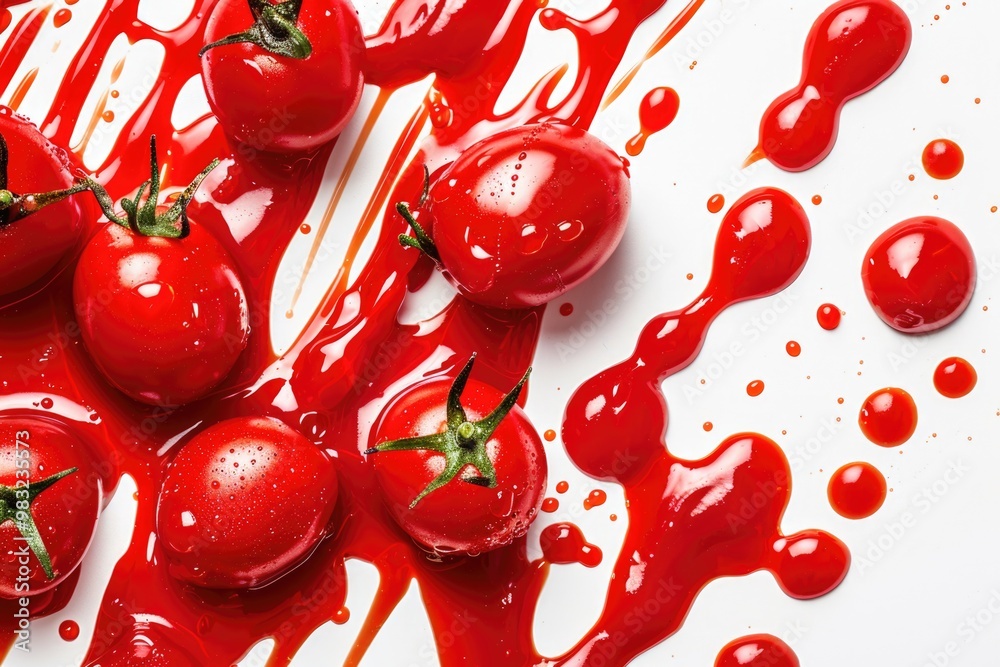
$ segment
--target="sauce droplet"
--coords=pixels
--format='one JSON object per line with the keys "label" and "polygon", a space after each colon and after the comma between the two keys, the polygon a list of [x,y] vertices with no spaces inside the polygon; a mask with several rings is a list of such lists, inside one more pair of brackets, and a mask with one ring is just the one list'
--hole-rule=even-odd
{"label": "sauce droplet", "polygon": [[941,362],[934,373],[934,386],[940,394],[949,398],[961,398],[972,392],[978,381],[978,375],[974,367],[967,360],[957,357],[951,357]]}
{"label": "sauce droplet", "polygon": [[867,253],[862,269],[862,278],[867,297],[875,312],[889,326],[904,333],[926,333],[940,329],[954,322],[967,308],[973,297],[977,278],[975,257],[969,241],[959,228],[947,220],[934,217],[920,217],[904,221],[890,228],[875,241]]}
{"label": "sauce droplet", "polygon": [[680,99],[676,91],[668,87],[660,87],[654,89],[647,94],[640,105],[639,112],[640,132],[627,143],[626,148],[628,155],[635,157],[641,153],[649,137],[654,134],[665,129],[674,121],[679,111]]}
{"label": "sauce droplet", "polygon": [[801,347],[799,343],[795,341],[789,341],[786,345],[786,351],[789,356],[794,357],[799,357],[801,353]]}
{"label": "sauce droplet", "polygon": [[568,482],[564,481],[560,481],[556,486],[556,491],[560,494],[564,494],[568,491],[569,487]]}
{"label": "sauce droplet", "polygon": [[720,652],[715,661],[715,667],[800,667],[800,663],[795,653],[785,642],[771,635],[753,635],[738,639],[726,645]]}
{"label": "sauce droplet", "polygon": [[764,382],[760,380],[755,380],[748,384],[747,389],[747,394],[752,397],[756,397],[760,396],[763,392],[765,387]]}
{"label": "sauce droplet", "polygon": [[604,505],[607,499],[606,493],[600,489],[596,489],[590,493],[588,497],[584,500],[583,505],[585,510],[589,510],[595,507]]}
{"label": "sauce droplet", "polygon": [[922,162],[927,175],[939,180],[948,180],[957,176],[963,169],[965,160],[963,151],[960,146],[953,141],[946,139],[939,139],[929,143],[925,148],[922,155]]}
{"label": "sauce droplet", "polygon": [[721,194],[714,194],[709,199],[707,203],[707,208],[710,213],[715,214],[719,213],[725,207],[725,197]]}
{"label": "sauce droplet", "polygon": [[818,206],[822,204],[823,200],[822,196],[817,194],[812,197],[812,204]]}
{"label": "sauce droplet", "polygon": [[859,414],[859,424],[865,437],[875,444],[885,447],[897,447],[907,442],[916,430],[918,417],[916,405],[909,393],[899,388],[886,388],[873,393],[865,402]]}
{"label": "sauce droplet", "polygon": [[542,511],[548,513],[553,513],[558,510],[559,506],[559,501],[555,498],[546,498],[542,504]]}
{"label": "sauce droplet", "polygon": [[703,429],[705,432],[709,432],[713,430],[714,426],[712,422],[706,421],[703,425]]}
{"label": "sauce droplet", "polygon": [[558,523],[546,527],[541,533],[540,542],[544,560],[552,564],[581,564],[589,568],[597,567],[603,561],[603,555],[600,548],[587,542],[584,536],[578,527],[570,523]]}
{"label": "sauce droplet", "polygon": [[842,316],[841,310],[836,306],[832,304],[825,304],[820,306],[817,312],[817,321],[822,328],[828,331],[836,330],[839,326],[841,322]]}
{"label": "sauce droplet", "polygon": [[544,439],[549,442],[551,442],[555,440],[557,436],[556,432],[550,428],[549,430],[545,431],[544,435]]}
{"label": "sauce droplet", "polygon": [[572,303],[564,303],[560,306],[559,311],[561,315],[567,317],[573,314],[574,311],[574,307]]}
{"label": "sauce droplet", "polygon": [[832,507],[837,513],[846,518],[857,520],[869,517],[879,510],[886,499],[887,487],[886,480],[880,471],[868,463],[852,463],[842,467],[835,472],[828,485],[828,497]]}
{"label": "sauce droplet", "polygon": [[61,623],[59,627],[59,634],[62,639],[67,642],[75,641],[80,636],[80,629],[78,623],[72,620],[66,620]]}
{"label": "sauce droplet", "polygon": [[57,11],[53,19],[53,23],[56,28],[59,28],[67,24],[72,18],[72,12],[68,9],[63,8]]}

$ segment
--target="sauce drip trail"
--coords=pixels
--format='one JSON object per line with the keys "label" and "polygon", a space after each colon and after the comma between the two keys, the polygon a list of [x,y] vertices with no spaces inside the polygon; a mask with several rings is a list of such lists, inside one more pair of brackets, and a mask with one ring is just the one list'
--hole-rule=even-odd
{"label": "sauce drip trail", "polygon": [[[664,446],[668,409],[658,384],[692,362],[701,349],[710,324],[723,309],[738,302],[773,295],[790,285],[804,268],[812,239],[806,215],[799,203],[782,190],[767,188],[746,194],[726,215],[716,243],[713,274],[704,293],[687,308],[655,317],[642,332],[632,357],[590,379],[571,397],[563,423],[563,440],[572,461],[588,475],[623,484],[631,521],[602,614],[594,628],[559,664],[584,665],[603,657],[611,664],[624,665],[637,654],[677,631],[700,590],[712,579],[768,569],[788,596],[804,599],[820,596],[835,588],[846,575],[850,559],[846,546],[831,534],[812,529],[784,537],[778,527],[790,494],[790,470],[780,447],[764,436],[748,433],[731,436],[704,460],[689,462],[674,458]],[[641,624],[627,624],[629,610],[655,608]]]}

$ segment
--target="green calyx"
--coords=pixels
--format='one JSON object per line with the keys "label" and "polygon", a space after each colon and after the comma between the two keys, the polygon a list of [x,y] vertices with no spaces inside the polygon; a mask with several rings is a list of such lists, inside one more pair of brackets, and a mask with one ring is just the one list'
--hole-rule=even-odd
{"label": "green calyx", "polygon": [[[404,234],[399,235],[399,241],[404,246],[415,248],[427,255],[437,262],[440,262],[440,256],[435,244],[425,230],[414,217],[408,204],[401,202],[396,205],[396,209],[399,214],[408,224],[413,231],[415,236]],[[424,164],[424,182],[423,191],[418,203],[418,208],[423,206],[428,199],[430,186],[430,175],[428,167]]]}
{"label": "green calyx", "polygon": [[246,31],[229,36],[207,45],[200,50],[199,57],[205,54],[208,50],[219,46],[243,43],[252,43],[269,52],[286,57],[300,60],[308,58],[312,52],[312,46],[309,40],[298,27],[298,20],[303,0],[286,0],[277,4],[273,4],[267,0],[247,0],[255,21]]}
{"label": "green calyx", "polygon": [[48,580],[53,580],[56,576],[52,566],[51,559],[32,515],[32,505],[38,496],[62,479],[77,472],[78,468],[73,468],[52,476],[40,482],[31,484],[21,488],[0,485],[0,526],[11,520],[14,523],[26,544],[39,561]]}
{"label": "green calyx", "polygon": [[461,481],[488,488],[495,488],[497,483],[495,468],[486,451],[486,446],[503,419],[510,413],[531,373],[530,367],[516,386],[489,415],[479,421],[469,421],[460,400],[477,356],[473,356],[453,382],[447,401],[447,429],[442,433],[387,442],[365,451],[366,455],[381,453],[418,450],[439,452],[446,457],[445,469],[409,504],[411,510],[427,495],[451,482],[468,466],[474,467],[478,474],[461,477]]}
{"label": "green calyx", "polygon": [[210,172],[221,163],[218,159],[212,161],[178,197],[166,211],[157,213],[160,184],[160,177],[155,136],[151,136],[150,142],[151,162],[151,178],[142,184],[133,199],[123,198],[120,203],[126,215],[124,219],[116,214],[113,201],[105,189],[95,181],[88,179],[88,184],[109,221],[130,228],[133,232],[149,237],[157,237],[177,239],[185,238],[190,232],[190,225],[186,214],[187,207],[198,188]]}
{"label": "green calyx", "polygon": [[71,188],[47,193],[17,194],[8,189],[8,178],[9,156],[8,146],[4,137],[0,133],[0,230],[19,219],[36,212],[47,206],[89,189],[90,185],[89,179],[81,179]]}

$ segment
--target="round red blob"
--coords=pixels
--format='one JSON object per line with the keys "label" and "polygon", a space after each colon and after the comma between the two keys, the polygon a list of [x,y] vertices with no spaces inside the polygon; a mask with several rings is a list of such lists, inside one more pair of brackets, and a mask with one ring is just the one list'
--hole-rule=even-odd
{"label": "round red blob", "polygon": [[763,392],[765,387],[764,382],[759,380],[755,380],[748,384],[747,389],[747,394],[751,397],[756,397],[760,396]]}
{"label": "round red blob", "polygon": [[976,264],[973,250],[967,238],[957,226],[943,219],[934,217],[921,217],[907,220],[892,227],[879,237],[869,250],[862,268],[862,277],[868,300],[881,319],[894,329],[906,333],[926,333],[940,329],[952,323],[965,311],[972,299],[976,284]]}
{"label": "round red blob", "polygon": [[800,663],[794,651],[782,640],[771,635],[761,634],[740,638],[726,645],[720,652],[715,662],[715,667],[799,667]]}
{"label": "round red blob", "polygon": [[823,304],[817,311],[817,321],[823,329],[830,331],[837,329],[841,322],[842,314],[839,308],[832,304]]}
{"label": "round red blob", "polygon": [[59,627],[59,634],[62,639],[67,642],[75,641],[80,636],[80,629],[78,623],[72,620],[66,620],[61,623]]}
{"label": "round red blob", "polygon": [[959,145],[948,139],[939,139],[929,143],[925,148],[922,155],[922,161],[926,172],[932,177],[939,180],[945,180],[952,179],[960,173],[964,166],[964,153]]}
{"label": "round red blob", "polygon": [[969,394],[975,387],[978,381],[978,375],[974,367],[967,360],[957,357],[951,357],[941,362],[934,373],[934,381],[935,387],[939,393],[948,398],[960,398]]}
{"label": "round red blob", "polygon": [[843,517],[856,520],[866,518],[878,511],[886,499],[887,487],[886,480],[879,470],[867,463],[854,463],[843,466],[835,472],[828,485],[828,498],[834,510]]}
{"label": "round red blob", "polygon": [[675,120],[679,110],[680,98],[674,89],[667,87],[659,87],[652,90],[644,97],[639,109],[640,123],[645,133],[649,134],[661,131],[667,127]]}
{"label": "round red blob", "polygon": [[915,431],[918,419],[917,406],[908,392],[897,388],[886,388],[872,394],[863,405],[859,417],[859,424],[864,435],[873,443],[885,447],[896,447],[908,441]]}

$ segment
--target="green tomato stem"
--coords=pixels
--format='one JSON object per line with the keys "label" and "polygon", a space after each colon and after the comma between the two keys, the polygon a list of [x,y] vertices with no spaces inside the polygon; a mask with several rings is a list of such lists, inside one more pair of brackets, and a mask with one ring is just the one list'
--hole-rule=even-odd
{"label": "green tomato stem", "polygon": [[282,56],[299,60],[308,58],[312,52],[311,42],[298,27],[298,19],[301,9],[302,0],[288,0],[275,5],[265,0],[249,0],[249,5],[255,21],[253,25],[245,31],[231,35],[206,45],[199,52],[200,57],[209,50],[220,46],[244,43],[252,43],[269,52]]}
{"label": "green tomato stem", "polygon": [[32,506],[37,497],[62,479],[77,472],[78,468],[73,467],[39,482],[20,488],[0,485],[0,526],[9,521],[13,522],[29,548],[39,561],[48,580],[52,581],[56,577],[49,554],[32,515]]}

